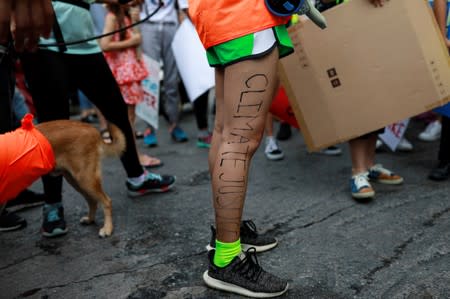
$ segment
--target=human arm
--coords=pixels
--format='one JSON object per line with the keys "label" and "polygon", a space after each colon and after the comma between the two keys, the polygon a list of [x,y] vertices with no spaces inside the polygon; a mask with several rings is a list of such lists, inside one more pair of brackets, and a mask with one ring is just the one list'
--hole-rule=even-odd
{"label": "human arm", "polygon": [[9,36],[10,28],[13,27],[15,46],[18,51],[35,49],[37,45],[40,36],[48,37],[50,35],[54,19],[53,14],[53,10],[51,0],[0,0],[0,43],[3,44],[7,42]]}
{"label": "human arm", "polygon": [[447,37],[447,1],[445,0],[434,0],[433,7],[434,13],[439,27],[445,39],[447,47],[450,49],[450,41]]}
{"label": "human arm", "polygon": [[[112,41],[113,36],[109,35],[101,38],[99,43],[103,51],[107,52],[110,51],[116,51],[139,46],[141,42],[141,34],[138,32],[133,32],[130,38],[120,41]],[[105,21],[105,24],[103,33],[107,33],[111,32],[115,30],[117,21],[115,16],[111,14],[107,14]]]}

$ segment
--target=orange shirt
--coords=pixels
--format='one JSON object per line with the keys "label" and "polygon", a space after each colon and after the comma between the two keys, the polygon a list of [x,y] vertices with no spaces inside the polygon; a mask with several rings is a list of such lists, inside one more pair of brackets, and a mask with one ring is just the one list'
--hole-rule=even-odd
{"label": "orange shirt", "polygon": [[41,176],[50,172],[55,168],[55,160],[53,151],[49,142],[29,121],[24,118],[22,127],[10,133],[0,135],[0,205],[16,197],[19,193],[30,185]]}
{"label": "orange shirt", "polygon": [[219,44],[253,33],[279,25],[286,24],[290,17],[278,17],[270,13],[265,4],[265,0],[189,0],[189,14],[191,19],[195,26],[201,41],[206,49]]}

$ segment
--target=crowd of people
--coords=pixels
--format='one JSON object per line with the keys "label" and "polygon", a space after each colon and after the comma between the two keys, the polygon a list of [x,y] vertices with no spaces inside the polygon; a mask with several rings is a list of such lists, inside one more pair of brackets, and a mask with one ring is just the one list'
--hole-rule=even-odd
{"label": "crowd of people", "polygon": [[[270,160],[281,160],[285,156],[277,140],[290,139],[292,129],[288,123],[279,122],[278,134],[274,134],[275,120],[268,110],[280,83],[277,70],[279,59],[292,53],[294,48],[287,31],[291,16],[275,16],[268,10],[264,1],[244,1],[184,0],[159,2],[154,0],[136,1],[123,5],[114,0],[100,0],[101,5],[82,0],[5,0],[0,7],[0,134],[16,129],[22,116],[29,111],[35,112],[38,122],[71,118],[70,107],[76,97],[80,105],[80,121],[97,124],[105,143],[112,142],[107,123],[115,124],[126,136],[126,150],[120,159],[126,174],[125,185],[130,196],[141,196],[151,192],[167,192],[175,185],[175,175],[160,175],[149,170],[164,165],[160,159],[138,151],[135,140],[142,137],[149,150],[158,144],[156,128],[147,123],[144,133],[136,129],[136,105],[143,101],[144,91],[141,83],[149,74],[142,55],[148,56],[162,65],[161,113],[167,121],[171,139],[176,143],[188,141],[189,137],[180,125],[180,109],[185,87],[179,77],[171,44],[182,18],[189,18],[196,28],[210,65],[215,68],[214,123],[212,131],[208,122],[209,89],[194,101],[193,106],[198,132],[196,146],[209,149],[208,160],[215,218],[209,250],[208,270],[202,276],[209,287],[253,297],[263,296],[272,297],[285,293],[289,287],[287,281],[263,270],[254,257],[257,253],[274,248],[277,240],[258,235],[253,221],[241,221],[251,161],[265,134],[265,155]],[[65,221],[62,195],[63,177],[42,176],[43,194],[26,190],[10,201],[0,216],[0,231],[16,230],[26,226],[26,221],[10,210],[22,206],[43,205],[42,236],[55,237],[68,233]],[[388,184],[402,184],[404,178],[376,162],[376,151],[382,144],[378,137],[382,130],[369,133],[349,141],[352,170],[350,175],[350,196],[357,200],[371,199],[376,195],[370,181]],[[429,112],[421,116],[428,124],[418,138],[424,141],[440,141],[437,166],[430,172],[429,179],[440,181],[450,178],[450,118]],[[432,3],[438,25],[450,50],[450,42],[447,33],[449,0],[436,0]],[[348,0],[316,0],[316,8],[323,11]],[[28,97],[16,85],[16,71],[22,71]],[[402,138],[398,150],[411,151],[414,145]],[[342,152],[337,145],[323,150],[324,154],[337,155]],[[385,0],[366,0],[381,10]],[[255,13],[243,19],[240,13],[251,9]],[[98,40],[89,38],[102,33],[107,34]],[[145,20],[140,26],[129,27],[140,20]],[[144,18],[156,11],[149,20]]]}

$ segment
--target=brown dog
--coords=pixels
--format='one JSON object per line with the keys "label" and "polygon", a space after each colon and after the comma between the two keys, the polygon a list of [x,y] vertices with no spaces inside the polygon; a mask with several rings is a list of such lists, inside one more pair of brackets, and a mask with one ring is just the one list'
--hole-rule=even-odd
{"label": "brown dog", "polygon": [[106,144],[101,137],[97,129],[90,125],[78,121],[68,120],[59,120],[42,123],[35,127],[47,140],[53,150],[55,166],[50,174],[62,174],[73,187],[84,196],[88,204],[89,210],[88,215],[84,217],[79,221],[83,224],[90,224],[94,222],[98,203],[102,203],[104,214],[104,225],[99,232],[100,237],[110,236],[113,230],[112,215],[112,204],[111,200],[102,188],[101,165],[101,158],[105,156],[120,156],[125,149],[125,139],[122,132],[115,126],[111,124],[109,128],[113,142],[110,144]]}

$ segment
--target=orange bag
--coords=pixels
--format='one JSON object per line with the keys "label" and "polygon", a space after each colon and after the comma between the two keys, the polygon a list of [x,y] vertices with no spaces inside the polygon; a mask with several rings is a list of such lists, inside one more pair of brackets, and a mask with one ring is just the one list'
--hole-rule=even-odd
{"label": "orange bag", "polygon": [[41,176],[50,172],[55,168],[55,160],[53,151],[49,142],[38,130],[34,128],[32,121],[33,117],[31,114],[27,114],[22,121],[22,127],[12,132],[0,135],[0,205],[9,200],[14,199],[19,193],[30,185]]}

